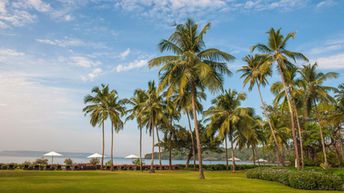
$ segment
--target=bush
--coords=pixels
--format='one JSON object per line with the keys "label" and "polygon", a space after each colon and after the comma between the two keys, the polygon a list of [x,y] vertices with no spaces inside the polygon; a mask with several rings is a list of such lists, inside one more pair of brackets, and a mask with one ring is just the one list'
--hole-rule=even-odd
{"label": "bush", "polygon": [[73,163],[72,159],[68,158],[64,160],[65,165],[67,166],[71,166]]}
{"label": "bush", "polygon": [[43,159],[45,158],[40,159],[40,157],[38,160],[37,158],[33,164],[36,165],[34,164],[43,165],[47,165],[48,163],[48,159]]}
{"label": "bush", "polygon": [[281,168],[257,168],[246,171],[246,175],[248,178],[252,178],[272,181],[276,181],[294,188],[312,190],[341,190],[343,185],[343,180],[338,176],[330,174],[326,174],[322,172],[306,171],[291,171],[287,169]]}
{"label": "bush", "polygon": [[[210,171],[219,171],[226,170],[226,165],[224,164],[206,164],[208,165],[203,165],[203,169]],[[245,170],[254,168],[259,167],[257,166],[259,165],[243,165],[239,164],[241,165],[235,165],[236,170]],[[185,164],[178,164],[176,165],[178,169],[191,170],[193,170],[194,166],[191,163],[187,169]],[[232,170],[232,166],[233,165],[229,164],[229,170]],[[259,166],[260,167],[270,167],[269,165],[265,165],[263,166]],[[196,168],[198,168],[198,166],[196,163]]]}
{"label": "bush", "polygon": [[101,161],[97,158],[91,158],[90,160],[90,164],[95,165],[99,164],[100,162]]}

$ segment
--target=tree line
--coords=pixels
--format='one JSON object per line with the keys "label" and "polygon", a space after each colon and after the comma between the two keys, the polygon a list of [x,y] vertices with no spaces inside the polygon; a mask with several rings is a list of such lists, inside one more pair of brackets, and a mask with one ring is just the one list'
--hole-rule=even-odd
{"label": "tree line", "polygon": [[[152,138],[151,168],[149,172],[154,172],[155,147],[158,148],[158,159],[161,167],[161,151],[169,152],[170,167],[172,163],[172,151],[187,152],[187,168],[191,157],[196,168],[196,155],[200,180],[205,178],[202,166],[202,150],[219,150],[220,146],[224,145],[226,164],[228,170],[229,153],[231,154],[232,170],[235,171],[235,149],[251,148],[252,152],[252,160],[256,161],[258,148],[274,154],[278,163],[284,166],[288,157],[292,159],[296,169],[302,169],[305,165],[319,163],[324,168],[344,165],[343,144],[344,100],[344,83],[336,87],[325,85],[327,80],[337,78],[338,74],[334,72],[320,72],[316,63],[309,63],[308,59],[304,54],[288,49],[287,45],[290,40],[295,39],[295,33],[282,34],[281,29],[271,28],[267,33],[267,42],[257,44],[252,46],[249,54],[242,59],[243,64],[237,72],[241,74],[242,84],[250,91],[257,89],[262,110],[262,116],[256,114],[254,108],[241,106],[246,97],[246,93],[224,88],[224,78],[232,74],[228,64],[236,59],[233,55],[216,48],[207,48],[203,38],[210,27],[210,22],[201,27],[189,18],[185,23],[176,25],[175,30],[168,38],[160,41],[158,45],[161,53],[167,54],[151,59],[148,63],[150,68],[159,67],[159,83],[150,80],[147,89],[136,89],[132,97],[127,99],[119,99],[117,92],[110,89],[108,85],[93,88],[90,95],[86,96],[84,100],[86,106],[83,110],[85,115],[89,115],[91,126],[98,126],[102,128],[102,167],[104,156],[104,122],[109,119],[111,123],[111,165],[113,165],[113,133],[122,129],[126,121],[136,120],[140,133],[140,164],[142,170],[142,133],[145,128]],[[261,88],[268,86],[275,97],[271,103],[266,103],[263,97]],[[212,94],[218,94],[211,101],[211,106],[207,109],[203,109],[202,101],[206,100],[206,93],[207,89]],[[280,76],[280,81],[269,83],[274,72]],[[188,125],[184,126],[179,123],[182,116],[186,117]],[[231,146],[228,153],[228,142]],[[295,64],[306,63],[300,66]]]}

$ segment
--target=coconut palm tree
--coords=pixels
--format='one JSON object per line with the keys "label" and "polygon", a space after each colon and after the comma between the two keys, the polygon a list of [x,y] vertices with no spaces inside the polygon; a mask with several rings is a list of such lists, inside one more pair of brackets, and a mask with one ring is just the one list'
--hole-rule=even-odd
{"label": "coconut palm tree", "polygon": [[292,104],[292,99],[290,96],[290,91],[285,79],[285,74],[291,66],[295,66],[288,60],[292,59],[294,61],[298,60],[309,61],[302,53],[291,51],[287,49],[287,44],[290,39],[295,37],[296,33],[289,33],[285,36],[281,33],[281,29],[276,30],[272,27],[268,32],[268,40],[267,44],[258,44],[254,45],[251,49],[252,51],[257,50],[264,54],[266,54],[273,62],[277,64],[277,66],[286,95],[290,115],[291,123],[292,133],[294,148],[295,164],[298,169],[300,168],[300,163],[298,146],[297,139],[295,123],[295,115]]}
{"label": "coconut palm tree", "polygon": [[165,110],[164,108],[165,117],[167,117],[168,122],[166,126],[165,124],[165,135],[167,136],[169,143],[168,147],[169,155],[169,168],[172,169],[172,143],[173,139],[171,138],[175,138],[175,134],[174,121],[178,121],[180,118],[180,112],[177,110],[175,101],[173,101],[167,98],[164,102],[165,102]]}
{"label": "coconut palm tree", "polygon": [[[303,137],[302,133],[301,125],[299,121],[299,116],[298,109],[302,108],[304,104],[303,99],[303,93],[302,89],[299,88],[300,81],[297,77],[298,68],[294,67],[296,66],[291,66],[289,70],[285,72],[285,79],[289,89],[290,94],[292,101],[292,107],[294,111],[296,118],[296,122],[298,129],[299,140],[300,150],[300,160],[301,168],[304,168],[304,162],[303,143]],[[286,93],[282,82],[276,81],[271,87],[271,92],[275,94],[276,96],[274,100],[275,104],[279,102],[283,99],[282,107],[287,106],[288,103],[287,98],[287,93]]]}
{"label": "coconut palm tree", "polygon": [[143,89],[136,89],[133,97],[126,101],[132,108],[127,111],[128,114],[129,112],[129,116],[125,119],[128,120],[132,120],[136,119],[140,132],[140,143],[139,148],[140,153],[139,157],[140,161],[140,170],[143,171],[142,168],[142,129],[144,125],[143,120],[143,113],[144,105],[148,97]]}
{"label": "coconut palm tree", "polygon": [[104,161],[105,140],[104,125],[105,122],[109,116],[108,109],[109,111],[108,103],[108,99],[110,94],[108,85],[106,85],[102,84],[101,87],[94,87],[91,91],[92,94],[86,95],[84,99],[84,103],[88,105],[82,109],[85,114],[85,116],[90,114],[90,124],[94,127],[97,125],[101,126],[102,130],[102,150],[101,167],[103,167]]}
{"label": "coconut palm tree", "polygon": [[[210,121],[210,122],[207,128],[207,133],[211,136],[217,135],[217,137],[225,142],[226,160],[228,159],[227,144],[228,137],[231,143],[232,159],[232,171],[235,172],[235,162],[234,143],[235,133],[238,128],[238,123],[242,120],[246,119],[247,120],[251,119],[250,112],[253,110],[249,108],[240,107],[242,101],[246,99],[246,95],[243,93],[238,93],[235,91],[230,89],[225,91],[220,95],[212,100],[212,105],[209,109],[204,112],[205,117],[207,117],[206,121]],[[226,163],[227,169],[228,171],[228,161]]]}
{"label": "coconut palm tree", "polygon": [[[172,100],[174,101],[176,105],[177,111],[183,111],[187,118],[190,134],[191,139],[192,153],[194,169],[196,169],[196,152],[194,138],[194,133],[191,124],[192,112],[191,97],[190,92],[186,92],[182,95],[181,95],[177,92],[174,93],[176,94],[172,96]],[[197,96],[196,106],[197,110],[199,113],[203,111],[203,107],[201,103],[198,101],[204,100],[206,99],[206,95],[204,92],[198,91]],[[186,167],[188,167],[188,163],[187,161]]]}
{"label": "coconut palm tree", "polygon": [[163,40],[159,43],[160,52],[171,52],[172,55],[163,56],[155,58],[149,61],[149,67],[162,66],[159,72],[160,78],[159,90],[166,89],[167,95],[171,96],[176,89],[181,96],[186,92],[190,93],[196,138],[199,166],[200,179],[205,179],[202,166],[202,155],[199,128],[198,130],[197,110],[196,105],[197,91],[207,88],[214,92],[222,88],[224,74],[229,75],[230,72],[226,64],[226,62],[233,60],[234,56],[215,48],[205,49],[205,44],[203,38],[205,34],[210,28],[210,23],[207,23],[200,31],[198,26],[193,20],[188,19],[185,24],[181,24],[177,25],[174,33],[167,39]]}
{"label": "coconut palm tree", "polygon": [[[152,146],[151,165],[150,172],[153,173],[155,172],[154,167],[154,154],[155,138],[154,138],[157,127],[161,122],[166,122],[166,118],[165,118],[163,109],[165,108],[163,103],[162,102],[162,97],[159,93],[155,85],[155,81],[150,81],[148,84],[148,90],[146,91],[147,99],[144,104],[142,114],[143,119],[143,123],[149,131],[149,132],[152,137]],[[160,143],[159,146],[160,148]]]}
{"label": "coconut palm tree", "polygon": [[[317,104],[322,101],[334,103],[335,101],[329,93],[331,91],[336,91],[335,87],[328,86],[324,86],[323,83],[327,80],[333,78],[337,78],[338,74],[334,72],[322,73],[317,71],[317,63],[313,64],[303,65],[299,71],[301,78],[300,85],[304,92],[306,107],[307,116],[309,115],[312,108],[313,107],[317,109]],[[328,165],[325,145],[322,128],[321,124],[319,129],[322,146],[323,153],[324,157],[324,163],[326,166]],[[318,110],[315,110],[316,113]],[[319,114],[316,115],[319,117]],[[321,123],[320,121],[317,122]]]}
{"label": "coconut palm tree", "polygon": [[282,158],[280,148],[279,148],[276,136],[275,131],[272,126],[270,119],[267,114],[266,111],[266,104],[263,98],[261,91],[261,86],[266,86],[268,83],[267,77],[272,75],[271,69],[269,66],[271,65],[272,61],[269,57],[262,55],[247,55],[249,56],[245,56],[243,60],[247,63],[243,66],[238,71],[242,73],[241,78],[243,78],[244,79],[243,84],[244,88],[247,84],[249,84],[249,88],[248,86],[249,91],[252,91],[253,87],[257,84],[258,93],[259,91],[260,100],[264,113],[264,115],[267,115],[268,122],[277,150],[277,156],[280,164],[284,165],[284,162]]}
{"label": "coconut palm tree", "polygon": [[116,90],[111,90],[111,91],[108,96],[107,102],[108,110],[107,114],[108,113],[111,123],[111,150],[110,154],[111,158],[111,170],[113,170],[114,163],[113,160],[113,154],[114,144],[113,146],[114,130],[117,134],[122,128],[123,130],[123,122],[121,119],[121,117],[125,115],[126,111],[125,106],[125,100],[120,100],[119,98]]}

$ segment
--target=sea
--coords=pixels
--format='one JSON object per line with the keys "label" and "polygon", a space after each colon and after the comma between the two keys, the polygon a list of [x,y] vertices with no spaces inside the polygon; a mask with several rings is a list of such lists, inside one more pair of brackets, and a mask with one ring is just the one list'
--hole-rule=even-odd
{"label": "sea", "polygon": [[[63,152],[59,152],[64,156],[58,157],[54,157],[53,159],[50,157],[43,157],[43,153],[44,154],[48,152],[34,151],[0,151],[0,163],[22,163],[26,161],[32,162],[39,158],[45,158],[49,160],[49,163],[53,162],[55,164],[63,164],[65,159],[69,158],[72,159],[73,163],[89,163],[90,159],[86,158],[93,153],[79,153]],[[114,157],[114,164],[133,164],[133,159],[126,159],[123,157]],[[221,161],[203,160],[203,164],[225,164],[225,160]],[[187,160],[172,160],[172,164],[185,164]],[[253,164],[252,162],[248,161],[236,161],[236,164]],[[150,165],[151,159],[143,159],[143,163]],[[162,160],[162,164],[164,165],[169,163],[169,160]],[[105,163],[111,159],[107,155],[104,159]],[[157,158],[154,161],[156,165],[160,162]],[[192,158],[192,160],[190,160],[190,164],[194,163]]]}

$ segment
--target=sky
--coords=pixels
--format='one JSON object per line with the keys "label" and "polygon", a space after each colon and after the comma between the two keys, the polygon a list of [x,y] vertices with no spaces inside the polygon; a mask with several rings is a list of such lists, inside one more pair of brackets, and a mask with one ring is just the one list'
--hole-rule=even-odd
{"label": "sky", "polygon": [[[257,113],[261,112],[257,91],[248,92],[242,85],[240,74],[236,72],[243,63],[241,58],[250,53],[250,47],[254,44],[267,42],[266,32],[272,27],[281,28],[283,33],[296,32],[296,39],[290,41],[287,47],[291,50],[302,52],[313,62],[317,62],[322,72],[334,71],[339,73],[339,77],[335,80],[326,81],[326,85],[337,86],[344,81],[344,1],[338,0],[50,0],[0,0],[0,150],[26,150],[84,152],[101,152],[101,129],[90,126],[89,119],[82,112],[84,96],[90,93],[92,87],[105,83],[117,90],[121,98],[131,97],[136,88],[146,88],[148,80],[158,80],[158,69],[149,69],[147,63],[151,58],[162,55],[157,46],[160,40],[165,39],[174,31],[173,24],[185,22],[186,18],[191,18],[201,25],[211,22],[211,28],[205,37],[206,46],[218,48],[235,56],[236,60],[227,64],[233,75],[225,78],[224,87],[247,93],[247,99],[242,105],[257,108]],[[115,157],[139,152],[139,132],[135,122],[127,122],[122,131],[115,135]],[[268,87],[263,89],[263,95],[266,101],[270,102],[274,99]],[[144,139],[144,153],[149,153],[151,140],[146,133]],[[106,151],[109,155],[110,130],[107,126],[106,141]],[[208,108],[211,99],[216,95],[209,93],[204,104]],[[270,80],[270,84],[280,79],[275,71]],[[186,124],[183,119],[180,124]]]}

